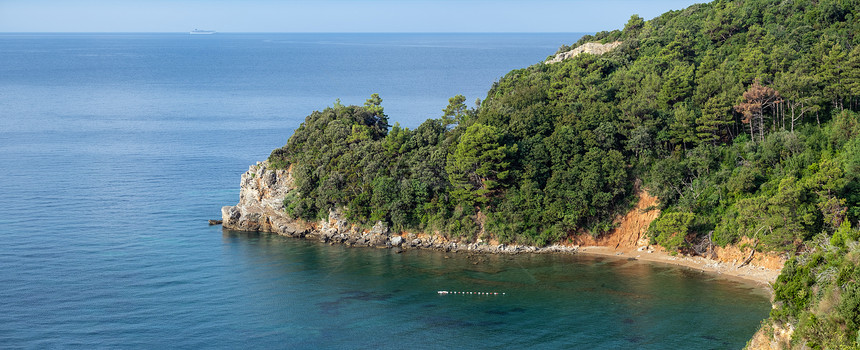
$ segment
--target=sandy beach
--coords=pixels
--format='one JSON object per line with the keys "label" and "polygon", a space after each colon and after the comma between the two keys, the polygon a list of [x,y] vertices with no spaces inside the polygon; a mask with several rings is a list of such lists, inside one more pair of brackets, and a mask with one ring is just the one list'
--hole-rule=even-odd
{"label": "sandy beach", "polygon": [[749,264],[739,267],[750,254],[749,248],[740,248],[753,246],[752,242],[744,238],[734,246],[714,248],[717,260],[698,256],[689,256],[681,254],[671,254],[661,247],[650,244],[647,234],[648,227],[659,215],[660,211],[655,208],[658,202],[657,198],[640,189],[637,205],[625,215],[619,218],[617,228],[598,238],[582,235],[574,238],[570,243],[578,247],[577,252],[583,254],[608,256],[675,265],[732,278],[741,279],[758,284],[770,290],[785,262],[785,258],[759,252],[754,253]]}
{"label": "sandy beach", "polygon": [[767,268],[760,266],[755,266],[751,264],[741,267],[736,264],[709,259],[702,257],[694,257],[679,255],[673,256],[663,251],[654,251],[650,253],[645,250],[641,251],[617,250],[611,247],[599,246],[583,246],[576,251],[581,254],[616,257],[628,259],[632,258],[641,261],[662,263],[686,267],[692,269],[715,274],[731,278],[735,278],[753,282],[769,289],[780,273],[780,270]]}

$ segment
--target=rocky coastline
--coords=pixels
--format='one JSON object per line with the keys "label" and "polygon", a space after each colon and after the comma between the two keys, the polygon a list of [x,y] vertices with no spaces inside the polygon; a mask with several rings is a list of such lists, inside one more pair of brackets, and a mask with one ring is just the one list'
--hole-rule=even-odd
{"label": "rocky coastline", "polygon": [[353,246],[405,249],[429,249],[447,252],[467,252],[501,254],[536,253],[573,253],[578,251],[579,246],[554,245],[543,247],[522,245],[490,244],[486,242],[469,242],[451,239],[439,234],[433,234],[402,232],[398,233],[392,232],[381,222],[377,222],[370,230],[347,222],[340,210],[334,209],[329,211],[328,220],[313,222],[290,218],[284,209],[283,200],[288,193],[294,190],[294,180],[290,170],[272,169],[268,162],[259,162],[251,167],[241,176],[240,199],[238,205],[222,207],[222,224],[224,228],[233,230],[269,232],[291,237],[315,240],[326,243]]}
{"label": "rocky coastline", "polygon": [[[739,251],[729,254],[724,250],[718,250],[718,258],[714,259],[670,254],[661,247],[648,245],[644,235],[648,225],[658,213],[646,216],[627,214],[621,221],[619,232],[599,240],[587,240],[570,244],[558,244],[542,247],[511,244],[498,244],[483,241],[471,242],[449,238],[439,234],[403,232],[393,232],[380,221],[369,229],[348,222],[340,210],[334,209],[329,211],[328,219],[312,222],[291,218],[284,209],[284,197],[295,188],[291,169],[272,169],[268,162],[264,161],[251,166],[241,177],[240,198],[236,205],[222,207],[222,227],[229,230],[267,232],[291,237],[308,239],[330,244],[341,244],[349,246],[385,248],[401,250],[425,249],[449,252],[500,254],[522,254],[559,253],[595,255],[670,264],[753,282],[767,288],[778,276],[784,260],[767,263],[770,257],[757,254],[754,263],[742,264]],[[640,206],[648,206],[654,198],[647,200],[640,201]],[[630,213],[642,212],[642,208],[636,207]],[[629,222],[637,222],[632,227]],[[728,249],[738,250],[735,246]]]}

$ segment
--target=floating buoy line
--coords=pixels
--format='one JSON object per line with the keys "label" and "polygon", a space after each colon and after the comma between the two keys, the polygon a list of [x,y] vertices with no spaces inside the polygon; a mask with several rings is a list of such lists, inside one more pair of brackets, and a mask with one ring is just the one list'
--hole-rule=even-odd
{"label": "floating buoy line", "polygon": [[440,295],[456,294],[461,295],[506,295],[506,293],[502,292],[475,292],[453,291],[447,291],[441,290],[437,292]]}

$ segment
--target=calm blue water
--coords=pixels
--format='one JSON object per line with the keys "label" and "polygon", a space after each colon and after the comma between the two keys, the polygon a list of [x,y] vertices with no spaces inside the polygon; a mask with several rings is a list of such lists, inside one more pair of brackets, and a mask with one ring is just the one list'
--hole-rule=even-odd
{"label": "calm blue water", "polygon": [[[510,70],[539,62],[561,45],[575,42],[579,34],[219,34],[208,36],[174,34],[0,34],[0,296],[0,348],[550,348],[741,348],[770,309],[766,294],[757,288],[673,267],[579,256],[470,256],[444,253],[345,248],[267,235],[230,232],[206,225],[206,219],[220,217],[220,206],[237,203],[239,175],[285,141],[306,115],[336,101],[360,104],[372,93],[379,93],[390,120],[412,128],[428,117],[438,117],[452,95],[464,94],[470,102],[484,97],[490,84]],[[439,289],[507,292],[505,296],[437,296]]]}

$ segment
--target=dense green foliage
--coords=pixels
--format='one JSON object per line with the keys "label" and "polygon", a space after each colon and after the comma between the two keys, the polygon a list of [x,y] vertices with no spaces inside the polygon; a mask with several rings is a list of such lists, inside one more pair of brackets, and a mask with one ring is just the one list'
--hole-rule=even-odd
{"label": "dense green foliage", "polygon": [[[833,233],[844,220],[856,222],[858,215],[858,173],[852,170],[858,156],[858,114],[843,110],[822,127],[808,125],[793,132],[783,130],[768,133],[761,142],[752,141],[747,135],[735,139],[732,144],[719,147],[701,145],[673,158],[657,161],[648,174],[652,184],[667,207],[662,216],[675,212],[696,213],[694,228],[701,236],[711,232],[716,244],[735,243],[742,235],[757,241],[759,250],[779,252],[794,251],[805,241],[821,232]],[[839,137],[846,132],[851,135],[850,141]]]}
{"label": "dense green foliage", "polygon": [[690,241],[711,236],[716,244],[730,244],[745,236],[755,241],[759,251],[794,252],[805,241],[822,232],[831,234],[845,221],[856,222],[860,213],[857,142],[860,81],[860,22],[856,19],[859,0],[738,0],[696,5],[646,21],[634,15],[623,29],[584,37],[577,43],[620,41],[624,44],[602,56],[583,54],[556,64],[540,64],[510,72],[492,87],[484,101],[470,109],[462,96],[452,97],[439,119],[430,119],[414,130],[388,125],[377,94],[362,107],[337,104],[309,116],[284,147],[273,152],[270,161],[277,166],[293,165],[298,191],[286,200],[289,213],[309,220],[326,216],[331,207],[344,207],[350,220],[369,225],[381,220],[395,229],[434,231],[474,240],[480,232],[504,242],[542,244],[585,232],[597,235],[612,228],[613,219],[632,205],[634,179],[643,179],[650,192],[660,198],[663,213],[651,230],[655,239],[674,249],[685,249]]}
{"label": "dense green foliage", "polygon": [[696,216],[691,213],[679,212],[673,212],[663,215],[653,223],[653,236],[657,244],[672,250],[676,250],[687,247],[690,243],[685,239]]}
{"label": "dense green foliage", "polygon": [[[652,228],[652,235],[670,248],[682,248],[687,245],[679,233],[688,231],[700,237],[711,236],[719,244],[735,243],[742,235],[755,240],[762,251],[794,251],[803,241],[823,231],[830,233],[844,220],[858,219],[857,176],[846,168],[857,155],[855,146],[848,147],[858,135],[856,112],[860,86],[860,23],[856,19],[859,1],[719,1],[672,12],[646,22],[634,15],[623,31],[604,32],[582,38],[575,46],[590,41],[623,41],[622,47],[602,56],[582,55],[558,64],[535,66],[512,72],[494,87],[478,114],[518,132],[523,144],[559,136],[568,127],[574,128],[574,136],[561,141],[572,156],[592,147],[621,152],[630,177],[645,178],[650,191],[661,199],[663,215]],[[547,148],[559,147],[558,138],[542,148],[520,146],[531,164],[544,159]],[[552,158],[527,169],[549,169],[551,175],[559,174],[559,162]],[[541,186],[549,176],[523,175]],[[694,219],[687,225],[678,225],[679,215]],[[587,196],[599,192],[575,186]],[[679,229],[675,233],[665,231],[667,226]],[[592,210],[603,208],[592,203]]]}
{"label": "dense green foliage", "polygon": [[[356,223],[371,225],[378,221],[386,222],[394,228],[445,232],[457,236],[472,236],[477,229],[474,205],[456,205],[460,202],[478,204],[494,185],[487,182],[498,177],[505,163],[499,161],[507,155],[507,148],[491,137],[496,131],[490,127],[450,128],[451,124],[468,117],[471,112],[460,97],[453,98],[444,118],[428,120],[413,131],[396,125],[389,128],[379,96],[374,94],[364,106],[345,106],[339,103],[322,111],[311,114],[282,148],[275,150],[269,158],[273,166],[285,168],[292,165],[297,189],[285,201],[286,210],[293,216],[311,220],[327,217],[330,208],[344,208],[348,219]],[[469,143],[469,148],[457,142],[462,134]]]}
{"label": "dense green foliage", "polygon": [[860,347],[860,244],[857,240],[860,232],[845,221],[829,240],[824,236],[819,236],[807,243],[808,251],[788,261],[774,286],[774,301],[776,306],[771,313],[772,320],[779,322],[788,322],[796,327],[792,341],[793,347],[808,346],[814,349],[855,349]]}

